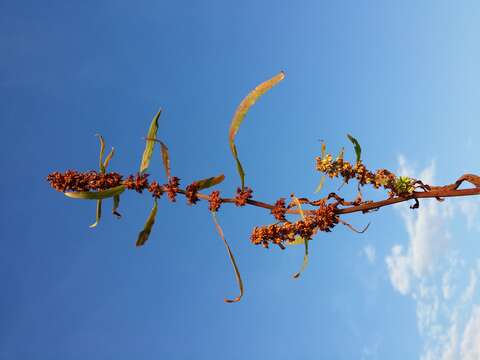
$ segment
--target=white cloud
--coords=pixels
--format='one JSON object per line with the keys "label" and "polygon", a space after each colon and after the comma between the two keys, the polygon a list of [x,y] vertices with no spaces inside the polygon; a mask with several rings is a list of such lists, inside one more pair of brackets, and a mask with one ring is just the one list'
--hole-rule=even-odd
{"label": "white cloud", "polygon": [[480,305],[478,305],[473,307],[472,314],[465,328],[461,345],[461,355],[463,360],[476,360],[480,359]]}
{"label": "white cloud", "polygon": [[403,250],[401,245],[395,245],[392,249],[392,255],[386,257],[386,261],[390,277],[391,282],[395,289],[399,292],[404,295],[408,294],[410,290],[410,260],[407,256],[403,255]]}
{"label": "white cloud", "polygon": [[376,251],[374,247],[370,244],[368,244],[368,245],[364,247],[363,252],[365,255],[367,259],[370,264],[374,264],[376,259]]}
{"label": "white cloud", "polygon": [[[479,207],[477,203],[467,199],[459,202],[449,201],[439,203],[435,200],[424,200],[420,202],[420,208],[412,212],[404,203],[395,206],[404,221],[409,243],[403,247],[398,244],[394,245],[385,260],[390,280],[394,289],[401,294],[410,296],[415,302],[418,329],[423,341],[423,349],[420,358],[424,360],[452,360],[461,359],[465,360],[480,359],[480,305],[474,306],[476,299],[477,278],[480,274],[480,259],[475,260],[475,254],[470,253],[463,257],[457,250],[462,239],[457,237],[453,243],[451,230],[453,224],[463,221],[467,224],[467,230],[479,230],[480,226],[475,226]],[[434,161],[417,176],[404,156],[399,156],[399,175],[420,179],[428,184],[434,184],[435,166]]]}

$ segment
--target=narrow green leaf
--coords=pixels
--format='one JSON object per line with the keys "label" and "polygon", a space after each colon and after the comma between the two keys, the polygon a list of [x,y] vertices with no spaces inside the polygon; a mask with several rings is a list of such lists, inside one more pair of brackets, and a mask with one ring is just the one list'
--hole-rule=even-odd
{"label": "narrow green leaf", "polygon": [[104,172],[105,172],[115,152],[115,149],[112,147],[111,151],[108,154],[105,159],[103,163]]}
{"label": "narrow green leaf", "polygon": [[354,148],[356,155],[356,159],[357,163],[360,162],[361,156],[361,147],[359,143],[356,138],[355,138],[349,134],[347,134],[348,139],[351,141],[354,146]]}
{"label": "narrow green leaf", "polygon": [[92,228],[96,227],[99,223],[101,217],[102,207],[102,200],[97,200],[96,207],[96,220],[97,221],[88,227]]}
{"label": "narrow green leaf", "polygon": [[198,190],[201,190],[206,189],[219,184],[220,183],[225,179],[225,177],[222,173],[221,175],[200,180],[195,182],[198,188]]}
{"label": "narrow green leaf", "polygon": [[64,192],[65,196],[76,199],[96,200],[108,198],[113,196],[121,194],[125,189],[125,185],[119,185],[119,186],[102,191],[90,192]]}
{"label": "narrow green leaf", "polygon": [[103,159],[105,148],[105,143],[103,137],[99,134],[94,135],[97,136],[99,138],[100,144],[99,164],[100,171],[101,173],[105,173],[105,168],[103,163]]}
{"label": "narrow green leaf", "polygon": [[234,140],[239,128],[251,106],[265,93],[285,78],[285,73],[282,71],[270,79],[262,83],[253,89],[241,102],[237,108],[231,122],[229,133],[229,142],[231,150],[237,164],[237,169],[241,178],[242,190],[244,187],[244,181],[245,173],[238,157],[238,153],[234,143]]}
{"label": "narrow green leaf", "polygon": [[154,199],[154,205],[146,222],[144,226],[144,229],[139,233],[138,238],[136,243],[136,247],[143,246],[148,239],[155,221],[155,219],[157,212],[158,206],[157,199]]}
{"label": "narrow green leaf", "polygon": [[305,244],[305,239],[302,237],[298,235],[295,235],[294,239],[296,239],[292,242],[288,242],[287,246],[288,245],[290,246],[293,245],[300,245]]}
{"label": "narrow green leaf", "polygon": [[211,212],[217,230],[227,250],[232,266],[233,266],[237,282],[239,287],[240,295],[233,299],[225,299],[225,302],[229,303],[238,302],[240,301],[244,293],[244,288],[242,279],[237,265],[233,254],[224,236],[223,231],[218,222],[216,216],[216,212]]}
{"label": "narrow green leaf", "polygon": [[162,110],[160,109],[154,117],[150,125],[146,141],[146,144],[142,158],[140,169],[140,173],[144,173],[148,169],[153,152],[155,143],[156,142],[152,139],[156,139],[156,136],[158,128],[158,120],[161,114]]}
{"label": "narrow green leaf", "polygon": [[[303,262],[301,267],[299,271],[293,275],[293,278],[297,279],[306,268],[308,264],[308,254],[309,256],[308,247],[308,239],[298,236],[298,240],[296,235],[295,240],[295,242],[301,243],[303,239],[303,242],[305,246],[305,252]],[[297,197],[293,196],[292,196],[299,210],[302,219],[306,219],[302,209],[301,204]]]}
{"label": "narrow green leaf", "polygon": [[113,197],[113,201],[112,214],[118,217],[119,219],[121,216],[121,214],[117,211],[119,207],[120,201],[120,195],[114,195]]}
{"label": "narrow green leaf", "polygon": [[162,158],[163,163],[167,178],[168,179],[170,179],[171,175],[170,169],[170,165],[169,152],[168,148],[164,143],[160,141]]}
{"label": "narrow green leaf", "polygon": [[316,193],[320,192],[323,187],[324,183],[326,178],[324,174],[321,178],[319,183],[315,191],[315,193]]}

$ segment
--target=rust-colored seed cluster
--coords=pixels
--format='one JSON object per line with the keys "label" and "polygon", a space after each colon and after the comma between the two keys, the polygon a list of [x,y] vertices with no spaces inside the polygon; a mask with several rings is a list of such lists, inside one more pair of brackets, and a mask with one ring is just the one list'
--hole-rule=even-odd
{"label": "rust-colored seed cluster", "polygon": [[185,191],[185,195],[187,199],[187,201],[189,205],[196,204],[196,203],[199,199],[197,195],[198,191],[198,184],[194,182],[186,187]]}
{"label": "rust-colored seed cluster", "polygon": [[312,215],[308,215],[303,219],[293,223],[287,221],[281,224],[272,224],[267,226],[255,227],[251,235],[251,242],[257,245],[261,245],[266,248],[268,248],[270,243],[280,246],[283,250],[284,245],[295,241],[295,236],[299,236],[305,239],[311,239],[312,237],[318,230],[328,232],[339,222],[338,215],[335,214],[335,206],[331,204],[325,204],[324,201]]}
{"label": "rust-colored seed cluster", "polygon": [[353,166],[349,162],[344,160],[342,154],[333,160],[332,155],[328,154],[325,157],[316,157],[317,165],[317,170],[332,178],[340,176],[344,178],[346,184],[349,180],[353,178],[357,179],[360,185],[371,184],[377,189],[383,187],[389,190],[389,197],[399,195],[396,186],[397,177],[391,172],[385,169],[379,169],[374,173],[368,170],[360,160]]}
{"label": "rust-colored seed cluster", "polygon": [[163,188],[157,181],[153,181],[148,188],[148,191],[151,193],[154,198],[159,199],[162,195],[164,192]]}
{"label": "rust-colored seed cluster", "polygon": [[172,176],[164,187],[167,193],[168,197],[170,201],[175,202],[177,193],[179,190],[180,179],[178,177]]}
{"label": "rust-colored seed cluster", "polygon": [[209,204],[209,210],[212,212],[217,212],[219,209],[222,202],[222,200],[220,197],[220,191],[216,190],[215,189],[209,196],[209,200],[208,198]]}
{"label": "rust-colored seed cluster", "polygon": [[57,172],[53,172],[47,176],[47,180],[53,188],[60,192],[73,191],[83,192],[88,191],[100,191],[121,185],[122,176],[116,172],[112,172],[104,174],[94,171],[84,172],[84,173],[73,170],[68,170],[63,173]]}
{"label": "rust-colored seed cluster", "polygon": [[134,190],[139,193],[140,193],[144,192],[142,191],[149,188],[148,178],[149,174],[143,174],[137,173],[135,176],[131,175],[124,181],[124,185],[125,185],[127,189]]}
{"label": "rust-colored seed cluster", "polygon": [[274,205],[274,207],[271,211],[271,214],[278,220],[283,222],[286,221],[285,215],[287,210],[285,206],[285,198],[280,198],[279,201],[278,199]]}
{"label": "rust-colored seed cluster", "polygon": [[245,206],[247,202],[248,199],[252,198],[252,194],[253,192],[251,188],[247,187],[246,187],[242,190],[241,188],[237,188],[237,193],[235,199],[235,205],[239,207],[241,206]]}

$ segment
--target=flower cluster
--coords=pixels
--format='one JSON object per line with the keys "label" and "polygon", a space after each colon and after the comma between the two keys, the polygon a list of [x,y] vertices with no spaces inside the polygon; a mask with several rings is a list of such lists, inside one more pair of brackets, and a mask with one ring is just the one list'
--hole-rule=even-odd
{"label": "flower cluster", "polygon": [[380,169],[375,172],[370,172],[360,160],[354,165],[343,159],[343,154],[340,154],[334,161],[331,154],[327,154],[326,156],[316,158],[317,164],[317,170],[332,178],[342,176],[346,184],[351,179],[356,179],[359,183],[360,187],[370,183],[376,189],[382,187],[389,190],[389,197],[399,196],[403,196],[407,194],[411,194],[414,190],[414,185],[415,180],[407,177],[398,177],[393,173],[385,169]]}
{"label": "flower cluster", "polygon": [[284,222],[286,221],[285,215],[287,210],[285,206],[285,198],[280,198],[279,201],[278,199],[274,205],[274,207],[271,211],[271,214],[278,220]]}
{"label": "flower cluster", "polygon": [[242,190],[241,188],[237,188],[237,193],[235,199],[235,205],[239,207],[240,206],[245,206],[245,203],[246,205],[248,199],[252,198],[252,194],[253,190],[248,187],[246,187]]}
{"label": "flower cluster", "polygon": [[187,199],[187,201],[189,205],[196,204],[196,203],[199,199],[197,195],[198,191],[198,184],[194,182],[186,187],[185,191],[185,195]]}
{"label": "flower cluster", "polygon": [[123,183],[127,189],[134,190],[139,193],[143,193],[143,190],[148,189],[149,186],[148,179],[147,179],[149,175],[144,173],[144,174],[137,173],[135,176],[131,175],[126,179]]}
{"label": "flower cluster", "polygon": [[217,212],[220,207],[222,200],[220,197],[220,191],[216,190],[217,191],[212,191],[212,192],[209,197],[208,202],[209,200],[209,210],[212,212]]}
{"label": "flower cluster", "polygon": [[176,194],[178,193],[179,189],[179,185],[180,179],[177,177],[173,176],[169,178],[168,183],[164,187],[167,193],[168,197],[170,201],[175,202],[176,200]]}
{"label": "flower cluster", "polygon": [[256,245],[261,245],[268,249],[270,242],[283,248],[285,244],[291,243],[295,241],[295,237],[299,236],[304,239],[311,239],[312,237],[318,230],[328,232],[339,222],[338,215],[335,214],[335,206],[332,204],[326,204],[324,201],[313,213],[308,215],[303,219],[293,223],[287,221],[280,224],[272,224],[267,226],[255,227],[251,235],[251,242]]}
{"label": "flower cluster", "polygon": [[112,172],[103,174],[92,170],[88,172],[83,173],[73,170],[68,170],[64,173],[54,172],[47,176],[47,180],[54,189],[61,192],[74,191],[84,192],[87,191],[100,191],[121,185],[122,176],[116,172]]}
{"label": "flower cluster", "polygon": [[152,195],[153,197],[157,199],[161,197],[163,195],[164,191],[163,187],[156,181],[153,181],[148,188],[148,190]]}

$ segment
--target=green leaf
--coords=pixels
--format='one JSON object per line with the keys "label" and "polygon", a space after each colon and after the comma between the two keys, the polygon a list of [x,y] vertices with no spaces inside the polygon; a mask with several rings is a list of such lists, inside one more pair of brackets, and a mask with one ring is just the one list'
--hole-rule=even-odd
{"label": "green leaf", "polygon": [[324,183],[326,178],[324,174],[321,178],[319,183],[315,191],[315,193],[316,193],[320,192],[323,187]]}
{"label": "green leaf", "polygon": [[105,167],[103,163],[103,159],[105,147],[105,143],[103,137],[99,134],[94,135],[97,136],[99,138],[100,144],[99,164],[100,171],[101,173],[105,173]]}
{"label": "green leaf", "polygon": [[121,214],[117,211],[120,203],[120,195],[114,195],[113,197],[113,201],[112,214],[118,217],[119,219],[121,216]]}
{"label": "green leaf", "polygon": [[298,245],[305,244],[305,239],[302,237],[298,235],[295,235],[294,239],[295,239],[294,241],[290,242],[289,241],[287,245]]}
{"label": "green leaf", "polygon": [[158,206],[157,199],[154,199],[154,205],[146,222],[144,226],[144,229],[139,233],[138,238],[136,243],[136,247],[143,246],[148,239],[155,221],[155,219],[157,212]]}
{"label": "green leaf", "polygon": [[[296,244],[298,242],[299,244],[303,242],[305,246],[305,252],[303,262],[300,270],[292,276],[296,279],[299,278],[301,274],[306,268],[308,264],[308,254],[309,256],[308,249],[308,239],[300,237],[301,236],[296,236],[295,239]],[[295,202],[299,210],[302,219],[306,219],[302,209],[301,204],[298,198],[292,195],[293,199]]]}
{"label": "green leaf", "polygon": [[265,93],[285,78],[285,73],[282,71],[270,79],[260,84],[245,97],[237,108],[231,122],[229,133],[229,144],[237,165],[237,169],[241,179],[242,189],[244,189],[244,181],[245,173],[238,157],[238,153],[235,145],[234,140],[239,128],[251,106]]}
{"label": "green leaf", "polygon": [[217,230],[227,250],[232,266],[233,266],[237,282],[239,287],[240,295],[233,299],[225,299],[224,301],[228,303],[232,303],[240,301],[244,293],[244,288],[242,279],[237,265],[233,254],[224,236],[223,231],[218,222],[216,216],[216,212],[211,212]]}
{"label": "green leaf", "polygon": [[222,173],[221,175],[200,180],[195,182],[198,188],[198,190],[201,190],[206,189],[219,184],[220,183],[225,179],[225,177]]}
{"label": "green leaf", "polygon": [[88,227],[92,228],[96,227],[99,223],[101,217],[102,205],[102,200],[97,200],[96,213],[96,222],[91,225]]}
{"label": "green leaf", "polygon": [[121,194],[125,189],[125,185],[119,185],[119,186],[105,190],[101,191],[91,192],[64,192],[65,196],[76,199],[97,200],[108,198],[117,195]]}
{"label": "green leaf", "polygon": [[140,173],[144,173],[148,169],[153,152],[155,143],[154,138],[155,140],[158,128],[158,120],[161,114],[162,110],[160,109],[152,120],[147,136],[145,149],[142,158],[140,169]]}
{"label": "green leaf", "polygon": [[170,163],[168,147],[162,142],[160,140],[162,159],[163,163],[167,178],[169,180],[171,176],[170,167]]}
{"label": "green leaf", "polygon": [[356,159],[357,163],[360,162],[361,156],[361,149],[360,145],[357,140],[352,136],[349,134],[347,134],[348,139],[351,141],[354,146],[354,148],[356,155]]}
{"label": "green leaf", "polygon": [[108,166],[108,165],[112,158],[115,152],[115,149],[112,147],[111,151],[107,155],[103,164],[104,172],[105,172]]}

